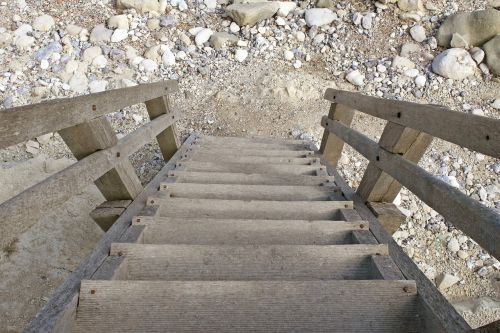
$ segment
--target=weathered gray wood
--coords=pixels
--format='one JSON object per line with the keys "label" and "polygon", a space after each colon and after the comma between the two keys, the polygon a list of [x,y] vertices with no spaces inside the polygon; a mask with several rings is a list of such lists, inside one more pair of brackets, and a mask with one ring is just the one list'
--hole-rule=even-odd
{"label": "weathered gray wood", "polygon": [[[118,140],[115,133],[108,120],[103,116],[78,125],[72,126],[59,131],[59,134],[77,159],[80,160],[92,154],[97,151],[109,148],[117,144]],[[140,181],[137,176],[133,167],[127,158],[122,161],[94,182],[103,195],[108,201],[134,199],[142,190],[142,186]]]}
{"label": "weathered gray wood", "polygon": [[284,139],[280,138],[262,137],[257,136],[243,137],[221,136],[216,136],[202,135],[195,141],[205,144],[209,143],[222,144],[231,146],[231,145],[243,143],[256,144],[272,144],[288,146],[307,147],[309,143],[307,140]]}
{"label": "weathered gray wood", "polygon": [[273,157],[286,157],[297,158],[312,157],[314,154],[314,152],[309,150],[275,150],[253,149],[236,149],[228,147],[222,147],[219,149],[210,148],[206,148],[201,145],[197,145],[192,147],[189,151],[197,155],[212,155],[216,154],[222,157],[225,156],[250,156]]}
{"label": "weathered gray wood", "polygon": [[369,225],[367,221],[355,222],[330,221],[282,220],[252,220],[230,219],[209,219],[205,218],[193,219],[181,219],[157,217],[153,219],[147,219],[135,224],[145,226],[142,238],[144,244],[187,244],[210,245],[254,245],[258,244],[279,245],[322,245],[345,244],[351,243],[351,231],[367,229]]}
{"label": "weathered gray wood", "polygon": [[[165,161],[168,161],[173,156],[180,146],[175,124],[166,129],[157,136],[157,140],[161,151]],[[170,110],[168,96],[164,95],[155,99],[149,100],[145,102],[148,114],[151,120],[156,118],[161,115],[171,113],[171,108]]]}
{"label": "weathered gray wood", "polygon": [[379,243],[388,244],[391,257],[406,278],[416,281],[421,301],[421,311],[423,332],[465,332],[471,328],[460,315],[418,267],[406,254],[380,224],[369,208],[365,204],[364,200],[359,197],[347,184],[340,174],[325,160],[329,174],[335,177],[337,183],[342,189],[347,198],[354,201],[357,210],[362,218],[370,221],[370,230]]}
{"label": "weathered gray wood", "polygon": [[198,218],[202,217],[213,218],[256,219],[276,219],[291,220],[295,219],[316,220],[339,220],[339,210],[343,208],[352,208],[352,202],[348,201],[254,201],[228,200],[198,199],[171,198],[165,199],[154,199],[148,199],[148,204],[159,205],[159,216],[171,217]]}
{"label": "weathered gray wood", "polygon": [[[340,159],[344,145],[344,141],[340,139],[333,134],[328,131],[324,131],[323,137],[321,143],[320,152],[324,157],[327,160],[333,165],[337,165],[339,159]],[[347,126],[350,126],[354,116],[354,110],[342,104],[332,103],[330,109],[329,113],[328,118],[332,120],[341,122]]]}
{"label": "weathered gray wood", "polygon": [[369,230],[356,230],[352,232],[352,234],[353,242],[357,244],[376,244],[380,243],[377,240]]}
{"label": "weathered gray wood", "polygon": [[385,229],[391,235],[395,233],[399,228],[402,223],[406,220],[406,216],[397,208],[397,206],[391,203],[386,203],[370,202],[367,204],[377,218],[380,223]]}
{"label": "weathered gray wood", "polygon": [[377,253],[381,255],[388,255],[387,246],[383,245],[185,245],[139,244],[113,243],[110,252],[110,256],[124,256],[127,269],[122,271],[115,279],[124,280],[167,280],[174,281],[245,280],[367,280],[374,278],[371,264],[371,256]]}
{"label": "weathered gray wood", "polygon": [[[179,116],[174,119],[166,115],[158,118],[119,140],[115,146],[96,152],[90,155],[39,183],[31,187],[12,198],[0,204],[0,220],[9,222],[0,224],[0,233],[15,237],[36,223],[42,214],[56,207],[81,191],[92,182],[114,167],[155,137],[161,131],[172,124]],[[3,246],[9,243],[7,239]]]}
{"label": "weathered gray wood", "polygon": [[357,210],[351,209],[341,209],[341,216],[343,220],[348,221],[361,221],[362,219],[356,211]]}
{"label": "weathered gray wood", "polygon": [[479,202],[470,198],[459,190],[453,187],[444,181],[430,174],[415,164],[397,155],[380,148],[377,144],[362,134],[337,122],[333,122],[324,117],[322,123],[329,130],[344,140],[364,156],[373,162],[379,169],[383,170],[393,177],[431,207],[442,215],[456,227],[464,232],[495,257],[500,257],[500,248],[498,244],[498,236],[500,232],[500,214],[494,210],[486,207]]}
{"label": "weathered gray wood", "polygon": [[310,186],[326,184],[334,184],[334,178],[328,176],[322,177],[307,175],[292,175],[270,174],[254,174],[213,172],[196,172],[177,170],[169,172],[169,177],[176,177],[178,183],[193,183],[214,184],[269,185],[302,186]]}
{"label": "weathered gray wood", "polygon": [[283,186],[261,185],[245,185],[223,184],[205,184],[183,183],[162,183],[160,187],[161,191],[166,191],[172,197],[188,198],[211,199],[236,200],[264,200],[287,201],[305,201],[312,200],[317,201],[332,200],[332,198],[336,200],[344,200],[338,187],[332,186]]}
{"label": "weathered gray wood", "polygon": [[443,106],[426,105],[402,101],[382,99],[350,92],[332,89],[326,89],[325,98],[329,101],[342,104],[370,115],[407,127],[415,129],[456,144],[500,159],[500,120],[466,113],[453,111]]}
{"label": "weathered gray wood", "polygon": [[[425,133],[390,122],[388,122],[383,131],[379,144],[384,149],[392,153],[398,154],[411,161],[417,163],[423,155],[432,141],[432,136]],[[370,162],[364,174],[357,191],[367,202],[393,202],[401,189],[402,185],[389,175],[377,167],[374,163]]]}
{"label": "weathered gray wood", "polygon": [[281,164],[302,165],[306,165],[317,164],[318,159],[311,157],[304,158],[282,157],[253,156],[229,155],[218,155],[217,153],[211,154],[207,154],[198,152],[187,158],[187,160],[191,161],[208,162],[217,162],[222,161],[226,163],[236,163],[259,164]]}
{"label": "weathered gray wood", "polygon": [[386,255],[375,255],[371,257],[372,268],[373,272],[372,273],[375,278],[387,280],[403,280],[405,279],[403,275],[397,266],[393,261],[390,256]]}
{"label": "weathered gray wood", "polygon": [[420,332],[416,316],[417,294],[414,282],[377,280],[373,281],[211,281],[186,282],[162,281],[83,281],[78,318],[79,332],[219,332],[356,332],[385,333]]}
{"label": "weathered gray wood", "polygon": [[177,166],[183,170],[187,171],[210,172],[230,172],[250,174],[268,174],[291,175],[315,175],[317,170],[321,167],[318,165],[297,165],[275,164],[258,164],[236,163],[224,163],[223,161],[215,162],[182,161],[177,163]]}
{"label": "weathered gray wood", "polygon": [[[49,332],[57,325],[65,325],[65,314],[74,310],[71,303],[76,296],[77,300],[81,280],[90,278],[103,262],[108,255],[111,243],[119,240],[129,227],[131,223],[132,218],[137,215],[146,205],[146,201],[148,196],[156,192],[162,180],[175,165],[176,160],[182,155],[182,150],[186,148],[197,136],[191,135],[180,149],[145,188],[142,193],[138,196],[102,238],[101,238],[92,252],[65,281],[65,282],[58,287],[50,299],[36,316],[24,330],[28,333]],[[150,135],[152,140],[164,127],[164,123],[158,130],[154,129]],[[131,140],[137,139],[135,144],[140,145],[137,135]],[[152,122],[162,123],[161,117]]]}
{"label": "weathered gray wood", "polygon": [[92,219],[100,226],[102,230],[107,231],[111,226],[125,210],[132,201],[130,200],[121,200],[119,201],[107,201],[99,206],[95,209],[89,214]]}
{"label": "weathered gray wood", "polygon": [[3,110],[0,114],[0,149],[22,142],[47,133],[61,130],[119,110],[125,107],[143,102],[178,90],[177,81],[161,81],[155,83],[142,85],[71,98],[47,101],[37,104],[24,106]]}

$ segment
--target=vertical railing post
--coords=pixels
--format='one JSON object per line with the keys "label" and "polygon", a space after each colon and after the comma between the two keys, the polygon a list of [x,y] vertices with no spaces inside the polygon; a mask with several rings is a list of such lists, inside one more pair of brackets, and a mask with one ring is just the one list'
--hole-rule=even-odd
{"label": "vertical railing post", "polygon": [[[161,151],[165,161],[168,161],[176,152],[180,146],[175,124],[161,132],[157,137],[157,140]],[[167,96],[163,96],[146,102],[146,107],[151,120],[155,119],[157,117],[171,112],[169,105],[169,101]]]}
{"label": "vertical railing post", "polygon": [[[331,165],[336,166],[341,156],[344,144],[344,141],[336,136],[332,133],[325,129],[322,140],[321,144],[320,151],[326,161],[328,161]],[[350,108],[340,104],[336,103],[332,103],[330,109],[328,119],[339,121],[347,126],[350,126],[354,115],[354,110]]]}

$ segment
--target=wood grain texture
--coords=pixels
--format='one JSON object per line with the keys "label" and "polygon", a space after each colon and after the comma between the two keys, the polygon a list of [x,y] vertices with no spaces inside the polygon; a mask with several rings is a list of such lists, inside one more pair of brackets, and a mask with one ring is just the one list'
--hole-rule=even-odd
{"label": "wood grain texture", "polygon": [[207,154],[201,152],[197,152],[188,158],[190,161],[211,162],[215,162],[222,161],[226,163],[236,163],[259,164],[281,164],[302,165],[306,165],[317,164],[318,159],[311,157],[280,157],[258,156],[253,156],[229,155]]}
{"label": "wood grain texture", "polygon": [[390,100],[368,96],[357,93],[332,89],[326,89],[325,99],[335,103],[340,103],[367,114],[393,122],[402,126],[412,128],[467,148],[500,159],[500,120],[466,113],[453,111],[443,106],[427,105],[395,100]]}
{"label": "wood grain texture", "polygon": [[222,157],[239,155],[237,156],[249,156],[272,157],[284,157],[299,158],[310,157],[314,155],[314,152],[309,150],[276,150],[254,149],[237,149],[225,147],[221,147],[220,149],[208,148],[204,146],[200,145],[194,145],[188,152],[188,153],[192,152],[193,154],[200,155],[218,155]]}
{"label": "wood grain texture", "polygon": [[364,221],[351,222],[337,221],[276,220],[209,219],[204,218],[194,219],[181,219],[157,217],[138,224],[146,226],[141,240],[146,244],[172,244],[225,245],[256,245],[260,244],[277,245],[322,245],[345,244],[351,243],[351,231],[356,230],[361,230],[370,228],[368,222]]}
{"label": "wood grain texture", "polygon": [[[0,204],[0,220],[5,222],[0,224],[0,232],[15,237],[29,228],[39,219],[41,215],[59,205],[81,191],[87,186],[121,162],[144,145],[154,139],[156,135],[179,118],[178,114],[174,120],[169,116],[162,116],[147,124],[121,139],[115,146],[94,153],[88,156],[6,201]],[[9,243],[7,239],[5,244],[0,244],[2,247]]]}
{"label": "wood grain texture", "polygon": [[400,270],[394,262],[390,256],[384,255],[375,255],[371,257],[372,262],[372,273],[375,278],[386,280],[404,280],[404,277]]}
{"label": "wood grain texture", "polygon": [[[102,238],[101,238],[92,252],[70,275],[56,290],[53,294],[50,299],[31,322],[27,326],[24,331],[28,333],[51,332],[56,327],[65,327],[65,315],[75,310],[71,306],[73,301],[78,294],[81,280],[86,279],[90,279],[104,261],[108,256],[111,243],[118,241],[131,225],[132,218],[137,215],[146,205],[147,197],[157,191],[161,181],[175,165],[176,160],[182,155],[182,150],[187,148],[192,141],[197,137],[194,134],[189,137],[181,148],[144,189],[142,193],[138,196]],[[153,131],[151,141],[155,136],[157,132]],[[164,128],[162,124],[160,131]]]}
{"label": "wood grain texture", "polygon": [[235,173],[221,172],[200,172],[190,171],[174,170],[169,173],[169,177],[176,177],[178,183],[192,183],[215,184],[226,184],[249,185],[273,185],[296,186],[310,186],[326,184],[329,186],[334,183],[334,178],[328,176],[298,175],[264,174],[254,173],[256,174]]}
{"label": "wood grain texture", "polygon": [[0,149],[25,141],[44,134],[61,130],[119,110],[125,107],[143,102],[178,90],[177,81],[161,81],[155,83],[108,91],[72,98],[53,100],[40,103],[3,110],[0,114]]}
{"label": "wood grain texture", "polygon": [[251,219],[274,219],[291,220],[295,219],[314,220],[334,220],[339,218],[339,209],[344,208],[352,208],[352,202],[346,201],[255,201],[229,200],[200,199],[167,198],[156,201],[151,204],[159,205],[159,215],[164,217],[193,218],[199,218],[204,217],[208,218]]}
{"label": "wood grain texture", "polygon": [[283,186],[261,185],[245,185],[223,184],[205,184],[183,183],[162,183],[160,187],[160,191],[166,191],[171,197],[207,199],[238,200],[258,200],[291,201],[307,201],[344,200],[338,187],[332,186]]}
{"label": "wood grain texture", "polygon": [[422,318],[421,323],[424,332],[465,332],[471,329],[467,323],[418,267],[406,254],[402,249],[384,229],[362,199],[352,190],[335,168],[324,161],[327,166],[329,174],[335,177],[337,184],[342,188],[345,195],[349,200],[353,200],[357,211],[362,217],[370,222],[370,231],[379,243],[388,244],[390,256],[407,279],[416,281],[420,298],[419,307],[419,312]]}
{"label": "wood grain texture", "polygon": [[[378,144],[384,149],[392,153],[400,155],[404,158],[416,163],[419,161],[432,141],[432,136],[391,122],[387,122]],[[361,197],[368,202],[393,202],[396,197],[402,188],[401,184],[385,172],[377,167],[374,163],[370,162],[365,172],[357,190]]]}
{"label": "wood grain texture", "polygon": [[379,147],[377,143],[360,133],[337,122],[333,122],[324,117],[322,123],[329,130],[344,140],[372,162],[380,169],[386,172],[416,195],[423,201],[442,215],[457,228],[464,232],[495,257],[500,257],[500,248],[498,244],[498,235],[500,235],[500,213],[483,205],[479,202],[470,198],[459,190],[453,187],[444,181],[430,174],[410,161],[389,152]]}
{"label": "wood grain texture", "polygon": [[124,256],[126,269],[116,279],[125,280],[141,280],[198,281],[221,280],[237,281],[264,280],[365,280],[379,277],[372,274],[371,255],[388,255],[387,246],[383,245],[191,245],[135,244],[113,243],[110,252],[110,256]]}
{"label": "wood grain texture", "polygon": [[320,169],[320,165],[296,165],[274,164],[258,164],[236,163],[225,163],[224,161],[214,162],[181,161],[177,163],[177,166],[183,170],[187,171],[208,172],[229,172],[251,174],[268,174],[291,175],[315,175],[316,171]]}
{"label": "wood grain texture", "polygon": [[[413,281],[244,281],[190,282],[128,281],[83,281],[78,316],[78,332],[255,332],[356,332],[385,333],[418,332],[416,321],[416,290]],[[345,295],[357,295],[352,300]]]}
{"label": "wood grain texture", "polygon": [[249,144],[272,144],[288,146],[301,147],[308,147],[309,143],[307,140],[286,139],[278,138],[267,137],[251,136],[247,137],[225,136],[218,136],[200,135],[195,141],[204,144],[226,144],[230,146],[234,144],[238,144],[242,143]]}
{"label": "wood grain texture", "polygon": [[[344,141],[337,137],[332,133],[328,131],[324,131],[322,141],[321,140],[320,152],[325,159],[329,161],[332,165],[336,165],[341,156],[344,145]],[[330,109],[328,117],[329,119],[342,122],[344,124],[349,127],[351,125],[354,115],[355,111],[352,109],[342,104],[332,103]]]}

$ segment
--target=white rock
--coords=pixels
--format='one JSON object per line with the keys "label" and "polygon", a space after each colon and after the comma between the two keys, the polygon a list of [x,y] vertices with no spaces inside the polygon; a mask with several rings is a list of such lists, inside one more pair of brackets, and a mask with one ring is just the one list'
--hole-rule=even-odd
{"label": "white rock", "polygon": [[485,53],[482,49],[478,47],[474,47],[469,51],[471,55],[471,56],[477,64],[481,64],[485,57]]}
{"label": "white rock", "polygon": [[79,36],[83,29],[82,27],[77,25],[71,24],[69,24],[66,28],[66,33],[71,36]]}
{"label": "white rock", "polygon": [[85,74],[77,72],[76,72],[71,78],[69,82],[70,89],[75,92],[78,93],[85,93],[88,87],[88,80]]}
{"label": "white rock", "polygon": [[435,73],[447,78],[455,80],[462,80],[474,74],[476,68],[476,64],[470,55],[466,50],[458,48],[453,48],[446,50],[440,54],[433,60],[432,65],[432,69]]}
{"label": "white rock", "polygon": [[105,68],[107,64],[107,60],[105,56],[103,55],[99,55],[93,59],[92,64],[93,66],[100,69]]}
{"label": "white rock", "polygon": [[419,73],[418,69],[414,69],[416,68],[412,69],[409,69],[404,72],[404,75],[408,77],[413,78],[417,77],[419,74]]}
{"label": "white rock", "polygon": [[125,40],[128,36],[128,31],[124,29],[116,29],[113,33],[111,38],[111,42],[119,42]]}
{"label": "white rock", "polygon": [[500,99],[495,99],[495,101],[491,104],[492,108],[496,109],[500,109]]}
{"label": "white rock", "polygon": [[436,283],[437,287],[441,290],[445,290],[454,285],[460,281],[460,278],[450,274],[444,273],[441,274],[441,275],[436,278]]}
{"label": "white rock", "polygon": [[301,61],[297,59],[293,64],[293,67],[296,69],[298,69],[302,67],[302,63]]}
{"label": "white rock", "polygon": [[168,47],[164,52],[162,56],[162,61],[165,66],[171,66],[175,65],[176,61],[176,57],[171,51]]}
{"label": "white rock", "polygon": [[286,21],[282,18],[284,17],[277,17],[275,22],[277,22],[275,23],[279,26],[284,26],[286,25]]}
{"label": "white rock", "polygon": [[24,36],[33,31],[33,27],[31,25],[27,24],[23,24],[17,28],[14,32],[14,36],[17,37]]}
{"label": "white rock", "polygon": [[346,77],[347,80],[352,84],[356,86],[363,86],[365,77],[359,70],[353,70],[355,71],[351,71]]}
{"label": "white rock", "polygon": [[53,18],[49,15],[43,15],[36,18],[33,24],[33,28],[36,30],[44,32],[50,31],[55,24],[55,22]]}
{"label": "white rock", "polygon": [[154,61],[150,59],[144,59],[143,61],[142,59],[141,65],[143,68],[145,72],[153,72],[157,70],[158,68],[158,64]]}
{"label": "white rock", "polygon": [[205,28],[196,33],[195,42],[198,46],[201,46],[208,41],[213,34],[214,33],[211,29]]}
{"label": "white rock", "polygon": [[302,42],[306,41],[305,40],[305,33],[301,31],[299,31],[296,33],[296,37],[297,41]]}
{"label": "white rock", "polygon": [[468,258],[469,256],[469,255],[466,251],[460,250],[457,253],[458,257],[464,260]]}
{"label": "white rock", "polygon": [[427,79],[426,80],[426,76],[422,75],[418,75],[415,79],[415,82],[416,86],[420,88],[425,87]]}
{"label": "white rock", "polygon": [[415,64],[410,60],[407,58],[399,56],[395,56],[393,59],[391,67],[394,68],[402,70],[412,69],[415,68]]}
{"label": "white rock", "polygon": [[40,68],[44,70],[48,69],[49,67],[49,63],[46,59],[42,59],[44,60],[41,60],[40,64]]}
{"label": "white rock", "polygon": [[108,27],[114,29],[120,29],[129,30],[129,22],[127,16],[128,15],[116,15],[111,17],[108,21]]}
{"label": "white rock", "polygon": [[69,60],[65,67],[65,72],[69,74],[72,74],[77,71],[79,66],[79,62],[74,60]]}
{"label": "white rock", "polygon": [[377,71],[381,73],[385,73],[387,70],[386,66],[385,66],[382,64],[378,64],[377,67]]}
{"label": "white rock", "polygon": [[108,82],[104,80],[95,80],[91,82],[90,81],[89,88],[91,93],[96,93],[100,92],[105,91],[108,84]]}
{"label": "white rock", "polygon": [[93,42],[99,42],[103,41],[105,42],[109,42],[113,33],[113,31],[105,27],[104,24],[100,24],[100,25],[95,26],[90,35],[90,41]]}
{"label": "white rock", "polygon": [[361,24],[363,28],[367,30],[371,30],[372,29],[373,21],[373,17],[376,15],[373,13],[367,13],[367,14],[363,16]]}
{"label": "white rock", "polygon": [[447,245],[447,249],[452,252],[456,252],[460,250],[460,246],[459,241],[455,238],[451,238],[448,243]]}
{"label": "white rock", "polygon": [[338,18],[334,12],[327,8],[313,8],[306,10],[305,16],[305,21],[309,27],[316,26],[320,26],[327,25],[331,23]]}
{"label": "white rock", "polygon": [[290,61],[294,59],[294,54],[293,52],[289,50],[285,50],[284,53],[284,58],[288,61]]}
{"label": "white rock", "polygon": [[210,9],[215,9],[217,6],[217,0],[204,0],[204,2],[207,8]]}
{"label": "white rock", "polygon": [[92,62],[97,56],[102,55],[102,49],[98,46],[92,46],[94,47],[90,47],[84,50],[82,58],[83,61],[89,64],[92,63]]}
{"label": "white rock", "polygon": [[242,62],[248,57],[248,51],[241,49],[237,49],[235,53],[235,60],[241,63]]}
{"label": "white rock", "polygon": [[25,35],[24,35],[17,37],[14,41],[14,45],[19,49],[24,50],[29,49],[35,42],[35,38],[31,36]]}
{"label": "white rock", "polygon": [[297,4],[295,2],[291,1],[286,1],[288,2],[282,1],[279,2],[279,8],[277,14],[278,16],[285,17],[292,11],[297,7]]}
{"label": "white rock", "polygon": [[422,42],[426,40],[426,32],[424,28],[420,25],[415,25],[410,29],[410,33],[413,39],[418,42]]}

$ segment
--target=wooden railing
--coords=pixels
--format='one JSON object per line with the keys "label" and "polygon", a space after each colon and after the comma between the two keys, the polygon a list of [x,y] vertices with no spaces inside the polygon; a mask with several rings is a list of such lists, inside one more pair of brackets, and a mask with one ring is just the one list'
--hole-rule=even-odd
{"label": "wooden railing", "polygon": [[[78,161],[72,165],[24,191],[0,205],[0,232],[4,235],[16,235],[22,233],[34,224],[42,214],[58,206],[94,182],[107,200],[132,200],[144,189],[127,157],[156,137],[164,158],[167,162],[178,149],[178,141],[175,131],[174,122],[180,118],[180,114],[169,109],[167,94],[175,92],[178,88],[176,81],[164,81],[156,83],[109,91],[74,98],[57,100],[0,111],[0,149],[22,142],[47,133],[58,131]],[[119,140],[105,115],[138,103],[146,103],[151,122]],[[4,237],[0,246],[6,246],[10,241]]]}

